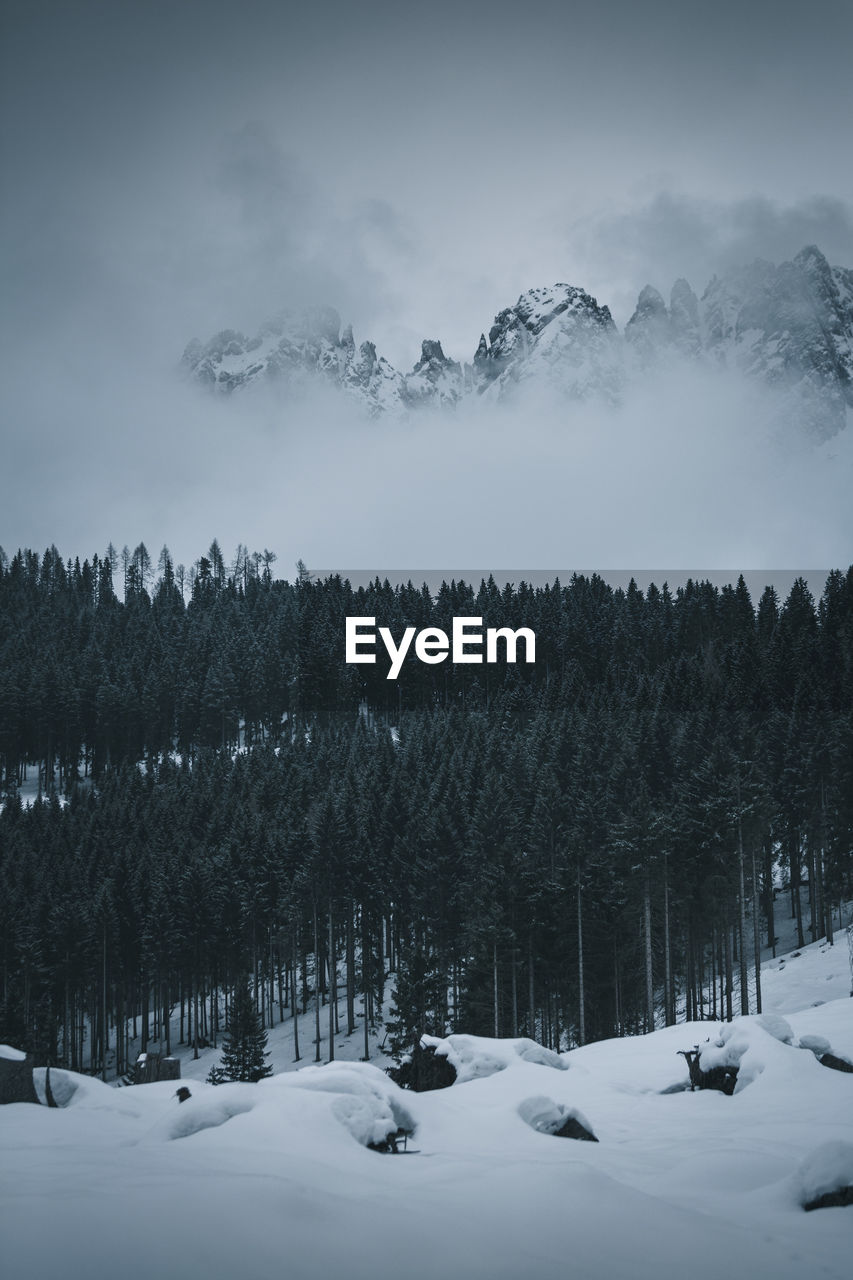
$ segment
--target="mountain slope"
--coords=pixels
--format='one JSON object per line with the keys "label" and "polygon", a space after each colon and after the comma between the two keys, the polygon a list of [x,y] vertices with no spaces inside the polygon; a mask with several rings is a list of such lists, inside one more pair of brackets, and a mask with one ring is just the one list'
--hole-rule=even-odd
{"label": "mountain slope", "polygon": [[790,262],[777,266],[760,260],[710,283],[698,303],[685,281],[676,282],[668,310],[656,290],[644,289],[626,329],[626,337],[644,364],[657,359],[671,347],[725,367],[733,367],[782,391],[790,397],[790,415],[821,438],[844,428],[847,408],[853,406],[853,271],[831,267],[816,246],[807,246]]}

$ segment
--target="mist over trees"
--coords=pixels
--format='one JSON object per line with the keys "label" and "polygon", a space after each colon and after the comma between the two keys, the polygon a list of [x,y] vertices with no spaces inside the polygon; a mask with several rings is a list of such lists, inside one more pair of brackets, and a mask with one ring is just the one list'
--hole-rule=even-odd
{"label": "mist over trees", "polygon": [[[393,1050],[407,1049],[419,1032],[528,1035],[556,1048],[688,1018],[723,1017],[761,1008],[755,953],[772,938],[772,888],[783,884],[801,943],[832,934],[853,876],[853,570],[831,572],[818,603],[799,579],[784,602],[768,587],[755,607],[744,585],[614,590],[596,575],[538,588],[445,582],[434,598],[425,587],[316,581],[302,565],[293,583],[273,578],[274,553],[240,549],[229,566],[216,540],[190,569],[175,565],[164,546],[156,568],[146,547],[65,563],[57,550],[0,555],[0,982],[0,1037],[54,1063],[119,1076],[151,1041],[217,1044],[248,980],[263,1028],[292,1017],[319,1061],[322,1039],[366,1028],[384,1017]],[[370,615],[399,637],[405,626],[450,628],[453,615],[480,616],[485,626],[532,627],[538,640],[536,665],[424,665],[410,656],[393,682],[380,646],[374,667],[344,664],[344,618]],[[35,783],[41,798],[25,808],[19,790]],[[383,1005],[385,974],[394,973],[392,1006]]]}

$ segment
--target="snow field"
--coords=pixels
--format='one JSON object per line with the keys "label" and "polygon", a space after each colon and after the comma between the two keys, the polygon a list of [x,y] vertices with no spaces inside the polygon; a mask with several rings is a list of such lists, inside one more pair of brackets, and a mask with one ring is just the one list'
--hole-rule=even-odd
{"label": "snow field", "polygon": [[[461,1070],[454,1086],[422,1095],[401,1091],[372,1063],[342,1062],[283,1073],[257,1084],[212,1086],[190,1079],[191,1099],[178,1105],[173,1081],[119,1090],[89,1078],[50,1072],[69,1104],[57,1110],[19,1104],[0,1109],[0,1219],[5,1273],[20,1280],[169,1276],[214,1280],[328,1277],[523,1277],[544,1272],[613,1279],[742,1277],[847,1277],[853,1241],[853,1213],[849,1207],[803,1212],[804,1200],[846,1183],[853,1169],[853,1076],[821,1067],[814,1050],[827,1042],[836,1055],[853,1059],[853,1005],[841,985],[850,978],[844,937],[833,948],[821,943],[768,965],[764,1017],[672,1026],[646,1036],[601,1042],[557,1056],[530,1042],[457,1036],[434,1042]],[[677,1052],[698,1043],[710,1062],[719,1054],[735,1056],[741,1072],[732,1098],[716,1092],[663,1092],[687,1081],[686,1064]],[[415,1129],[406,1157],[386,1157],[365,1147],[399,1125]],[[598,1136],[598,1144],[550,1136],[553,1119],[575,1112]]]}

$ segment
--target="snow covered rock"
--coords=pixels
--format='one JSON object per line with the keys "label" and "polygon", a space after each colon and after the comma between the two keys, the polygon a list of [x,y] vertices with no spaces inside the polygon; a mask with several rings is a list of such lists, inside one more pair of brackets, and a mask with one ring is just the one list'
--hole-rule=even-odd
{"label": "snow covered rock", "polygon": [[598,1142],[589,1122],[579,1110],[556,1102],[544,1096],[526,1099],[518,1106],[518,1112],[523,1121],[536,1131],[553,1136],[572,1138],[576,1140]]}
{"label": "snow covered rock", "polygon": [[26,1102],[35,1103],[39,1101],[33,1083],[33,1067],[31,1059],[25,1054],[11,1046],[4,1045],[0,1047],[0,1104]]}
{"label": "snow covered rock", "polygon": [[530,1063],[561,1071],[568,1070],[568,1064],[562,1056],[545,1048],[529,1038],[497,1039],[459,1034],[453,1034],[443,1039],[427,1035],[421,1038],[422,1049],[432,1047],[437,1057],[445,1057],[456,1072],[457,1080],[461,1082],[488,1077],[520,1063]]}
{"label": "snow covered rock", "polygon": [[42,1068],[33,1069],[33,1083],[41,1105],[50,1106],[65,1107],[70,1104],[77,1090],[79,1077],[74,1073],[56,1068]]}
{"label": "snow covered rock", "polygon": [[825,1037],[817,1035],[806,1035],[799,1038],[797,1043],[799,1048],[810,1050],[819,1058],[823,1054],[831,1051],[831,1047],[829,1042]]}
{"label": "snow covered rock", "polygon": [[416,1092],[426,1092],[449,1087],[455,1083],[457,1076],[456,1069],[448,1060],[446,1054],[438,1054],[436,1044],[426,1044],[422,1041],[415,1045],[411,1053],[406,1054],[398,1066],[389,1068],[388,1073],[390,1077],[399,1087]]}
{"label": "snow covered rock", "polygon": [[801,1203],[806,1210],[843,1205],[853,1205],[853,1143],[842,1141],[832,1141],[822,1145],[809,1154],[801,1163],[798,1170],[798,1177]]}
{"label": "snow covered rock", "polygon": [[321,1067],[304,1069],[288,1080],[293,1087],[336,1094],[332,1106],[333,1115],[361,1145],[379,1150],[389,1149],[389,1143],[400,1131],[410,1134],[416,1130],[415,1122],[399,1088],[380,1070],[370,1064],[356,1063],[334,1063]]}
{"label": "snow covered rock", "polygon": [[[794,1032],[786,1019],[777,1014],[767,1013],[742,1017],[722,1026],[715,1040],[710,1040],[700,1048],[698,1063],[703,1072],[729,1072],[736,1078],[727,1092],[739,1093],[770,1066],[791,1078],[795,1072],[802,1088],[811,1089],[819,1086],[812,1073],[812,1055],[802,1055],[790,1050],[812,1047],[810,1041],[814,1042],[813,1056],[823,1065],[834,1065],[825,1060],[833,1057],[822,1049],[827,1042],[823,1036],[803,1037],[795,1044]],[[848,1063],[841,1070],[853,1070]],[[705,1087],[723,1087],[719,1084]]]}
{"label": "snow covered rock", "polygon": [[830,1052],[827,1052],[820,1055],[819,1060],[823,1066],[845,1073],[853,1073],[853,1063]]}

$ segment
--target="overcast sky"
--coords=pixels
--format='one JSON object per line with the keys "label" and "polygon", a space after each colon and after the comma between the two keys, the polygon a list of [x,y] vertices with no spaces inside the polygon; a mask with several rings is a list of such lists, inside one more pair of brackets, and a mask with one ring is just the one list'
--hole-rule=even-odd
{"label": "overcast sky", "polygon": [[[230,326],[251,332],[273,312],[308,301],[331,303],[400,368],[411,368],[423,337],[440,337],[450,355],[468,360],[496,311],[532,285],[564,280],[584,287],[609,305],[621,326],[646,281],[666,291],[683,274],[700,293],[712,272],[759,255],[780,261],[814,240],[833,261],[853,266],[853,170],[851,149],[853,12],[847,0],[788,3],[603,3],[327,4],[302,8],[279,2],[4,2],[1,41],[3,450],[0,477],[0,541],[89,553],[104,541],[188,539],[195,520],[214,518],[232,475],[196,464],[178,415],[195,412],[169,399],[168,378],[187,341]],[[476,547],[441,548],[447,562],[490,560],[479,532]],[[268,535],[296,544],[299,531],[270,514]],[[151,454],[169,445],[168,484]],[[312,483],[290,470],[283,488]],[[453,536],[464,545],[468,526],[459,518]]]}

